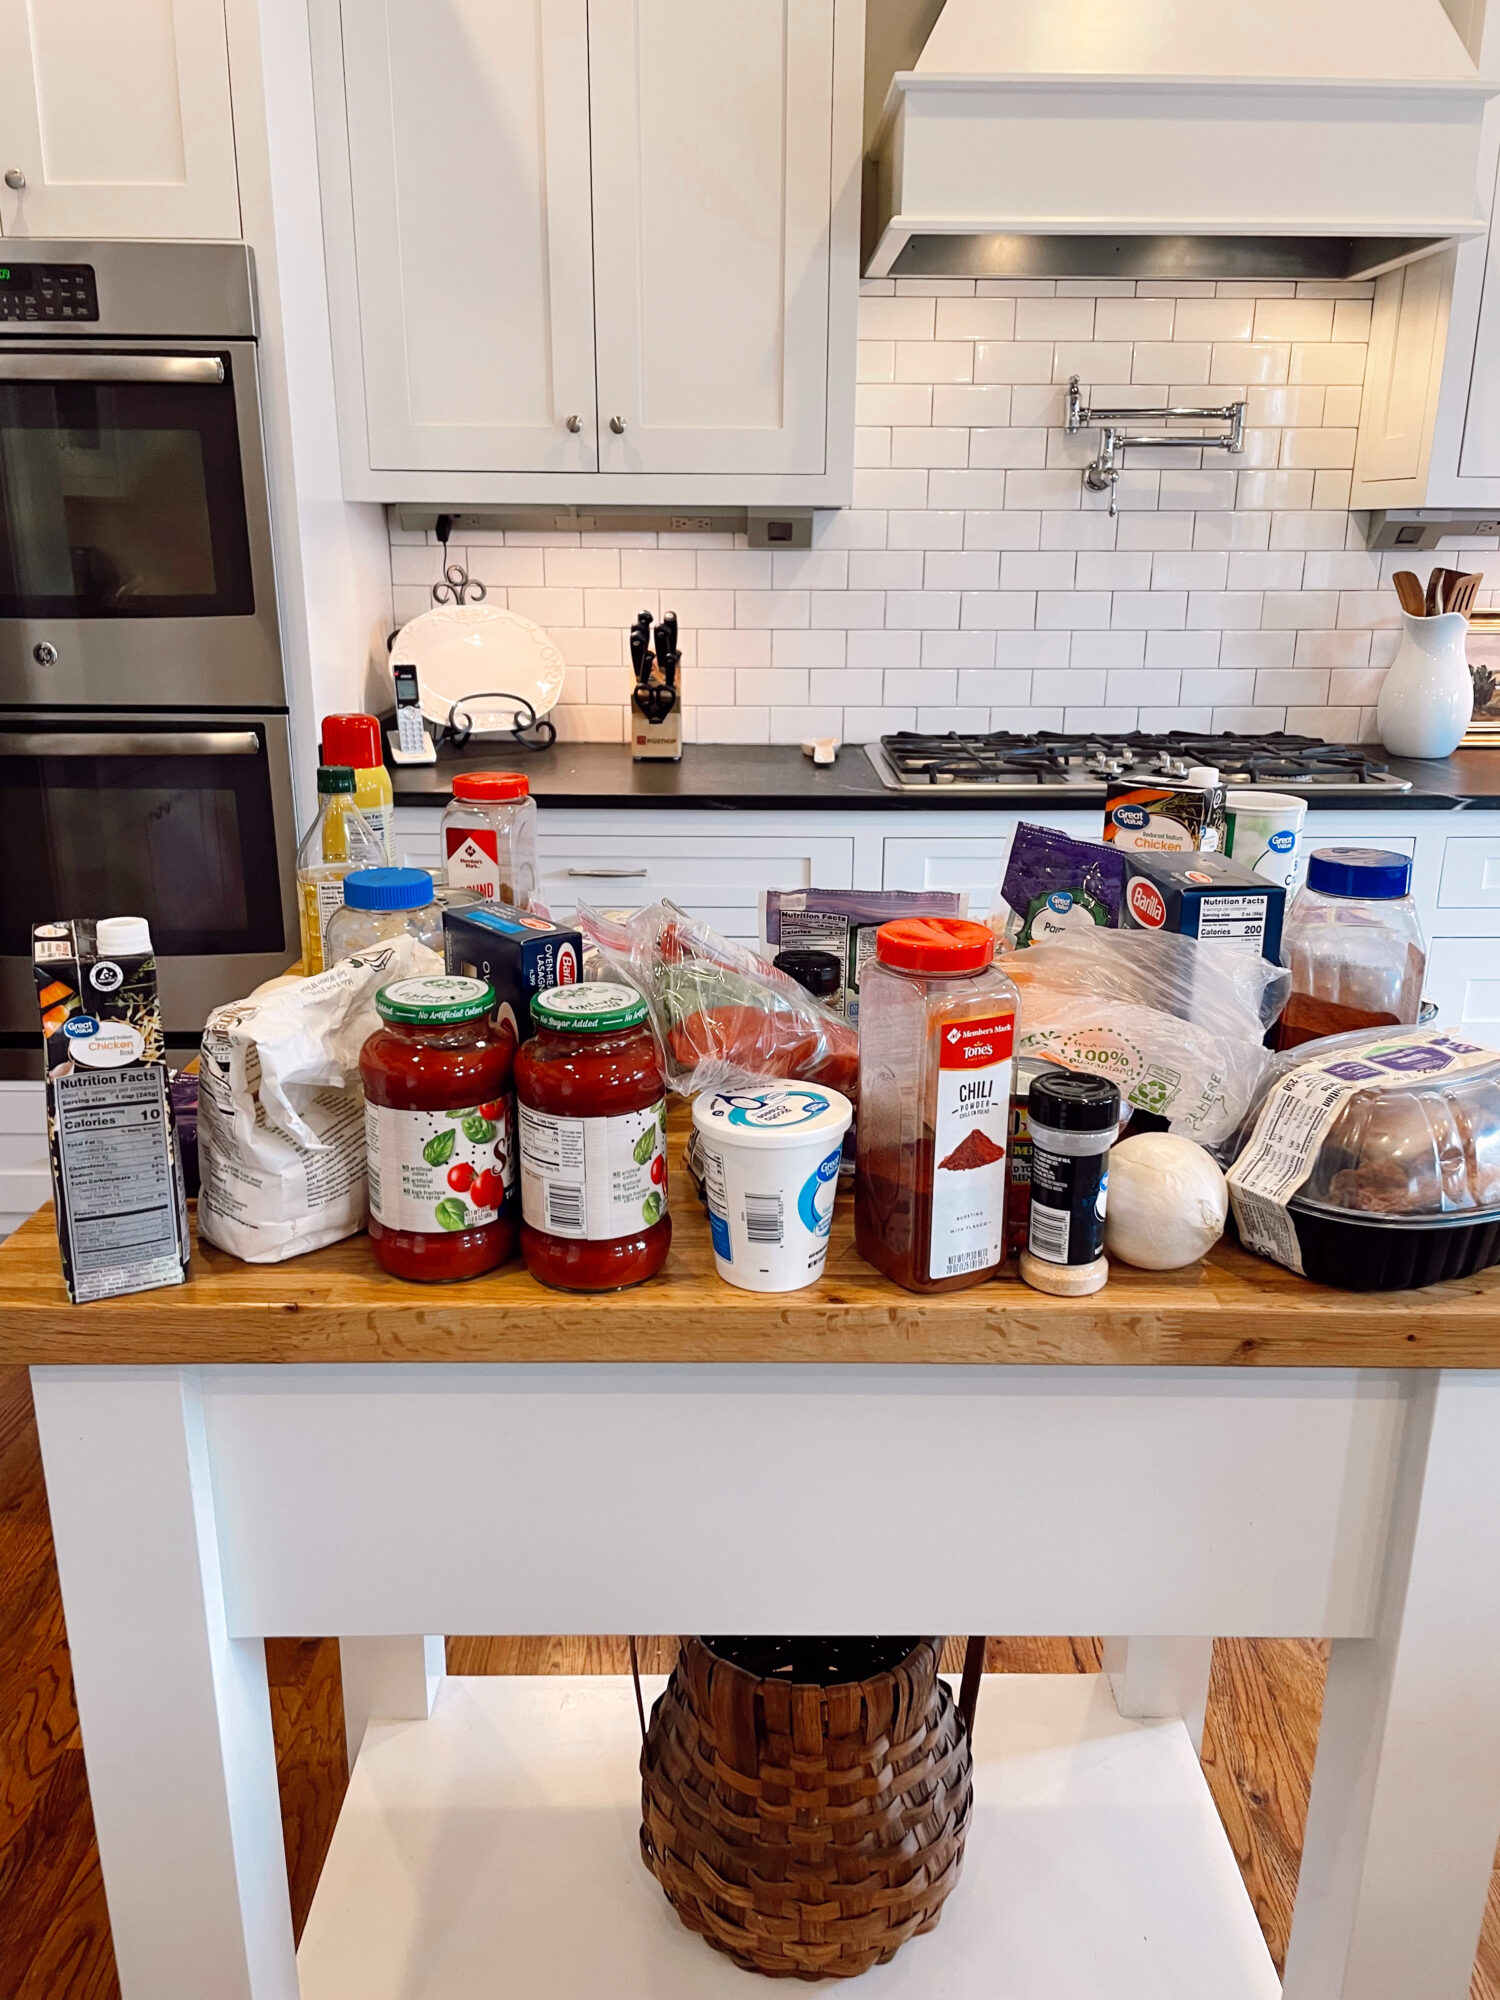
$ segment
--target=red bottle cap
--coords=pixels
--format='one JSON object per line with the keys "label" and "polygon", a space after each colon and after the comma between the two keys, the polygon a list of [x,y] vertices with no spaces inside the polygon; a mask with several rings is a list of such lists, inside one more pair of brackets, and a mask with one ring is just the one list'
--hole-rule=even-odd
{"label": "red bottle cap", "polygon": [[521,798],[529,795],[529,780],[524,774],[486,771],[458,773],[452,780],[452,794],[457,799],[494,801]]}
{"label": "red bottle cap", "polygon": [[877,960],[898,969],[943,975],[953,975],[980,970],[994,959],[994,938],[986,926],[957,918],[901,918],[882,925],[876,935]]}
{"label": "red bottle cap", "polygon": [[366,714],[352,713],[324,717],[322,724],[322,762],[327,765],[366,769],[379,767],[382,762],[379,725],[375,717]]}

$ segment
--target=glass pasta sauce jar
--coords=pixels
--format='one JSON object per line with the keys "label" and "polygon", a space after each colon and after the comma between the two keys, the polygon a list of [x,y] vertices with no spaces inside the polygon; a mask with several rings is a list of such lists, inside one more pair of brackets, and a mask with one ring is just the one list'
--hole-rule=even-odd
{"label": "glass pasta sauce jar", "polygon": [[515,1065],[521,1167],[522,1251],[531,1274],[544,1283],[571,1290],[599,1291],[623,1288],[657,1274],[671,1244],[665,1153],[665,1085],[643,998],[626,985],[585,982],[544,990],[530,1002],[535,1036],[521,1047]]}
{"label": "glass pasta sauce jar", "polygon": [[365,1041],[359,1065],[365,1094],[370,1237],[380,1263],[397,1277],[434,1282],[472,1277],[500,1265],[515,1251],[513,1118],[511,1092],[515,1040],[488,1020],[496,995],[484,980],[439,975],[402,980],[380,990],[375,1005],[384,1025]]}

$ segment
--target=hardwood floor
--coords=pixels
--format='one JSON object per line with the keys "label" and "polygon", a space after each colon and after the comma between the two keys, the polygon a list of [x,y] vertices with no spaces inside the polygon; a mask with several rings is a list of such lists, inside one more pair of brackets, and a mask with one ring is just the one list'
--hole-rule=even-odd
{"label": "hardwood floor", "polygon": [[[119,2000],[91,1817],[28,1385],[22,1371],[0,1371],[0,2000]],[[1288,1935],[1323,1688],[1324,1650],[1311,1642],[1229,1642],[1217,1645],[1203,1757],[1208,1780],[1273,1956],[1280,1967]],[[267,1651],[288,1868],[295,1924],[300,1935],[347,1782],[336,1640],[269,1641]],[[448,1639],[448,1667],[456,1674],[626,1672],[629,1659],[623,1637],[455,1637]],[[1099,1670],[1098,1641],[1086,1637],[991,1640],[985,1666],[995,1672],[1090,1672]],[[1500,1883],[1493,1886],[1470,2000],[1500,2000]],[[643,1670],[667,1671],[676,1641],[646,1637],[639,1642]],[[953,1640],[945,1663],[958,1670],[963,1641]]]}

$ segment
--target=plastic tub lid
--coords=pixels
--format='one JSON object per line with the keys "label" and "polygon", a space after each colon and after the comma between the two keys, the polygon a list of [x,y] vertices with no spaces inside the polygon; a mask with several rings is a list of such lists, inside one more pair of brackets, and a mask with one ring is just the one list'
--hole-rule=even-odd
{"label": "plastic tub lid", "polygon": [[764,1089],[700,1094],[693,1102],[693,1119],[696,1130],[716,1139],[761,1150],[787,1149],[822,1140],[830,1147],[838,1143],[854,1118],[851,1100],[833,1089],[811,1084],[790,1084]]}
{"label": "plastic tub lid", "polygon": [[361,713],[346,713],[323,718],[321,744],[323,761],[330,766],[348,766],[357,770],[375,768],[382,764],[379,725],[376,717]]}
{"label": "plastic tub lid", "polygon": [[1360,1031],[1296,1051],[1306,1059],[1291,1073],[1312,1066],[1353,1086],[1322,1135],[1309,1174],[1290,1200],[1293,1208],[1370,1223],[1407,1224],[1460,1216],[1474,1218],[1500,1210],[1500,1055],[1461,1039],[1409,1028]]}
{"label": "plastic tub lid", "polygon": [[1388,900],[1400,899],[1409,893],[1412,865],[1410,858],[1395,852],[1373,848],[1343,847],[1317,850],[1310,855],[1306,885],[1315,892],[1340,897]]}
{"label": "plastic tub lid", "polygon": [[523,798],[529,795],[529,779],[524,774],[492,771],[475,771],[456,774],[452,781],[452,794],[455,799],[479,801],[501,801]]}
{"label": "plastic tub lid", "polygon": [[879,962],[901,970],[950,976],[981,969],[994,960],[994,937],[986,926],[959,918],[898,918],[879,927],[875,945]]}
{"label": "plastic tub lid", "polygon": [[488,1015],[495,1005],[496,993],[487,981],[464,976],[434,975],[404,979],[377,991],[376,1010],[382,1019],[392,1022],[423,1025],[456,1025]]}
{"label": "plastic tub lid", "polygon": [[549,988],[531,996],[531,1013],[534,1025],[564,1032],[602,1033],[622,1030],[640,1025],[647,1019],[647,1001],[633,988],[619,982],[580,982]]}
{"label": "plastic tub lid", "polygon": [[432,876],[425,870],[407,868],[380,867],[351,871],[343,880],[345,906],[374,911],[391,911],[424,907],[434,901]]}

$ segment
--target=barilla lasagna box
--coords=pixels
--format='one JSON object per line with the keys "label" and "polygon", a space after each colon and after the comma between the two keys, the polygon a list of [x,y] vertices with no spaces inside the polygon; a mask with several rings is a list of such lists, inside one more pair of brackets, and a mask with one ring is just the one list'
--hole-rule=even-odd
{"label": "barilla lasagna box", "polygon": [[555,925],[548,919],[510,905],[486,901],[444,912],[444,966],[450,975],[480,978],[493,985],[498,999],[492,1020],[510,1028],[520,1043],[532,1034],[530,1003],[535,992],[580,980],[583,942],[579,931]]}
{"label": "barilla lasagna box", "polygon": [[186,1210],[165,1061],[155,959],[143,921],[132,949],[128,926],[116,919],[114,927],[127,942],[102,945],[95,921],[74,919],[33,926],[32,949],[44,1041],[47,1124],[58,1239],[70,1300],[79,1303],[183,1283],[190,1254]]}
{"label": "barilla lasagna box", "polygon": [[1218,942],[1254,948],[1273,964],[1280,961],[1286,891],[1232,858],[1216,853],[1159,853],[1133,852],[1128,855],[1121,927],[1181,933],[1205,943]]}

